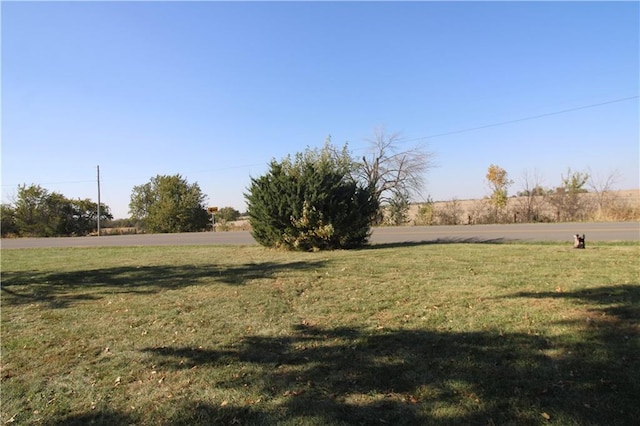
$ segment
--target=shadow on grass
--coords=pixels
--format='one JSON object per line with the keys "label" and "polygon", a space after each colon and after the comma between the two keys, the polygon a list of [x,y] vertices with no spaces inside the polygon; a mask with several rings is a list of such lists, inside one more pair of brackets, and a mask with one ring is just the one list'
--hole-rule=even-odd
{"label": "shadow on grass", "polygon": [[[240,404],[231,414],[244,423],[270,424],[287,421],[297,425],[314,421],[325,424],[542,424],[545,414],[562,423],[593,424],[631,424],[639,413],[633,404],[638,390],[631,377],[625,378],[623,372],[588,365],[570,371],[563,368],[565,361],[555,360],[543,353],[551,346],[544,338],[520,334],[478,333],[443,333],[412,331],[393,331],[379,334],[353,329],[323,329],[299,328],[290,338],[248,337],[237,349],[215,350],[184,348],[147,348],[161,367],[173,369],[220,367],[236,363],[239,369],[247,365],[260,365],[261,377],[238,377],[210,385],[235,390],[257,385],[255,392],[273,399],[282,398],[282,406],[268,411]],[[232,421],[221,407],[201,406],[210,421]],[[193,423],[193,418],[176,419]]]}
{"label": "shadow on grass", "polygon": [[451,237],[449,238],[440,238],[432,240],[412,241],[385,243],[371,243],[358,249],[359,250],[381,249],[392,248],[413,247],[417,246],[432,245],[455,244],[503,244],[516,241],[502,238],[497,238],[489,239],[473,237],[469,238],[457,238]]}
{"label": "shadow on grass", "polygon": [[[324,261],[298,262],[285,263],[277,262],[248,263],[235,266],[201,265],[122,267],[74,271],[61,273],[23,272],[2,272],[2,304],[15,305],[38,302],[47,304],[52,308],[65,308],[77,301],[97,299],[106,293],[138,293],[147,294],[169,289],[176,289],[196,284],[205,279],[228,285],[243,285],[254,279],[269,279],[279,272],[320,268],[324,265]],[[86,293],[78,293],[79,288],[86,289]]]}
{"label": "shadow on grass", "polygon": [[[249,335],[232,344],[221,346],[212,341],[195,347],[175,346],[149,347],[142,349],[156,368],[174,371],[197,371],[207,379],[207,387],[230,391],[227,403],[186,399],[167,401],[167,414],[162,424],[208,425],[213,424],[277,424],[386,425],[527,424],[632,425],[640,418],[640,369],[637,314],[640,291],[637,285],[602,286],[569,293],[516,293],[515,298],[575,298],[592,316],[605,314],[608,320],[574,322],[565,335],[541,336],[522,333],[505,333],[495,330],[472,332],[455,332],[431,330],[377,330],[348,327],[295,326],[284,336]],[[110,424],[107,417],[89,415],[51,419],[50,424],[79,424],[85,419],[97,424]],[[107,413],[114,419],[126,421],[128,414]],[[145,423],[145,418],[134,418],[131,423]]]}
{"label": "shadow on grass", "polygon": [[[613,299],[636,309],[638,302],[638,286],[603,287],[574,295],[585,300],[593,310],[602,309],[615,317],[613,322],[594,331],[589,323],[575,324],[572,330],[581,330],[578,334],[550,337],[493,331],[463,333],[413,330],[366,330],[354,328],[329,328],[298,326],[287,337],[249,336],[232,346],[219,348],[160,347],[143,349],[160,368],[176,370],[237,367],[237,371],[251,371],[246,375],[232,375],[210,384],[215,387],[237,391],[244,389],[273,401],[281,401],[276,408],[260,409],[258,405],[239,404],[221,407],[196,402],[200,418],[193,418],[187,409],[183,417],[172,419],[177,423],[238,422],[253,424],[408,424],[544,424],[548,420],[560,424],[634,424],[640,416],[640,367],[637,334],[630,335],[635,316],[627,311],[608,310]],[[514,297],[529,297],[524,293]]]}
{"label": "shadow on grass", "polygon": [[621,320],[640,320],[640,284],[625,284],[627,285],[605,286],[593,288],[587,288],[571,292],[542,292],[538,293],[526,292],[517,293],[511,297],[535,298],[537,299],[546,298],[576,299],[575,300],[587,304],[592,311],[597,312],[614,319]]}
{"label": "shadow on grass", "polygon": [[42,424],[49,425],[79,426],[94,425],[130,425],[135,423],[129,415],[119,413],[112,410],[106,411],[94,411],[77,415],[72,415],[67,417],[62,421],[51,419],[42,421]]}

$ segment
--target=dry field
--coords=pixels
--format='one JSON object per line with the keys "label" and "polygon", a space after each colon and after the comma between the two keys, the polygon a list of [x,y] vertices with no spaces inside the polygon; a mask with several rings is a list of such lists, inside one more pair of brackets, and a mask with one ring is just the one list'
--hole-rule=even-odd
{"label": "dry field", "polygon": [[[640,220],[640,189],[633,190],[626,190],[612,191],[609,195],[613,203],[621,209],[631,210],[632,220]],[[486,199],[482,199],[460,200],[454,199],[457,205],[458,215],[458,224],[469,224],[469,217],[473,218],[482,207],[482,202],[486,203]],[[629,220],[629,218],[619,217],[607,217],[606,213],[597,212],[597,196],[593,193],[588,193],[581,196],[594,211],[589,220],[604,221],[612,221]],[[410,225],[416,224],[416,219],[420,208],[425,203],[415,203],[411,205],[408,216],[410,220],[407,224]],[[507,210],[515,210],[524,203],[524,197],[513,197],[509,198]],[[554,211],[550,204],[540,198],[538,201],[543,207],[542,212],[545,217],[554,218]],[[434,209],[439,210],[450,208],[453,200],[447,200],[445,201],[435,201],[433,204]]]}

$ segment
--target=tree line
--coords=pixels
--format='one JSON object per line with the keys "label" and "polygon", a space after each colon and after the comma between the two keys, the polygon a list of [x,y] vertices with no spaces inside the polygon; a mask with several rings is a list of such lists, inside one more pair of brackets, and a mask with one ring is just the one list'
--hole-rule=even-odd
{"label": "tree line", "polygon": [[[247,216],[254,238],[265,246],[299,250],[315,250],[356,247],[366,243],[373,225],[399,225],[413,222],[409,215],[412,200],[422,197],[425,173],[432,167],[433,154],[420,145],[403,148],[404,142],[399,133],[388,134],[382,129],[376,129],[363,155],[355,156],[346,145],[334,147],[329,136],[322,148],[306,150],[269,163],[269,169],[264,175],[252,178],[244,196],[247,203]],[[613,202],[611,189],[616,179],[616,174],[598,180],[589,172],[568,170],[555,189],[545,188],[538,174],[525,174],[522,189],[515,198],[509,191],[514,182],[503,168],[491,164],[484,177],[491,194],[465,210],[457,200],[438,205],[430,200],[420,204],[413,223],[418,225],[566,221],[594,219],[593,211],[594,201],[601,215],[621,204]],[[203,231],[212,228],[211,217],[205,205],[206,198],[197,183],[190,183],[180,175],[156,175],[146,183],[133,187],[129,205],[130,218],[111,222],[116,226],[134,227],[143,232],[158,233]],[[19,187],[15,203],[2,206],[2,235],[29,236],[86,235],[96,231],[98,206],[90,200],[73,200],[35,185]],[[230,207],[223,207],[214,214],[217,224],[222,225],[239,217],[241,213]],[[638,219],[638,207],[623,210],[624,215],[614,218],[618,220]],[[101,204],[100,222],[107,226],[112,218],[109,207]],[[593,196],[588,199],[583,196],[587,192]]]}
{"label": "tree line", "polygon": [[[98,213],[98,204],[88,199],[70,199],[57,192],[50,192],[40,185],[19,185],[15,203],[11,204],[1,204],[1,231],[3,237],[11,235],[25,237],[81,236],[97,231]],[[113,218],[108,206],[101,203],[100,208],[100,219],[103,223]]]}
{"label": "tree line", "polygon": [[[333,146],[329,137],[321,149],[297,153],[280,160],[272,160],[267,175],[251,179],[251,184],[245,196],[248,206],[247,214],[256,239],[263,244],[303,250],[357,246],[367,241],[370,226],[383,223],[385,208],[402,215],[408,208],[411,199],[422,190],[424,175],[431,165],[432,154],[419,145],[406,149],[401,148],[403,140],[398,133],[388,134],[382,129],[376,129],[364,155],[357,158],[348,151],[347,144],[340,148]],[[211,227],[211,221],[205,205],[206,198],[197,183],[190,183],[180,175],[155,175],[149,182],[133,187],[129,205],[130,218],[116,221],[119,226],[134,226],[144,232],[158,233],[203,231]],[[86,235],[97,231],[97,205],[89,200],[71,200],[57,193],[51,193],[37,185],[19,187],[15,203],[2,205],[2,235],[31,236]],[[221,224],[237,219],[241,212],[226,206],[215,213],[216,221]],[[101,223],[109,227],[108,220],[113,219],[108,206],[101,204]]]}

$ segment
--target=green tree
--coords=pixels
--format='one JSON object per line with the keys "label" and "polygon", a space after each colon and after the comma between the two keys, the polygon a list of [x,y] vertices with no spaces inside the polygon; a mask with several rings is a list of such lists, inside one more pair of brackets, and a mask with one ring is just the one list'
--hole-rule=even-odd
{"label": "green tree", "polygon": [[245,196],[248,206],[247,212],[254,238],[264,246],[306,251],[357,247],[366,243],[370,233],[371,219],[379,207],[371,189],[364,187],[352,178],[353,163],[345,147],[339,152],[327,141],[322,149],[310,150],[296,154],[294,160],[289,156],[281,161],[272,160],[267,173],[260,177],[251,179],[251,184]]}
{"label": "green tree", "polygon": [[387,209],[388,215],[388,220],[389,224],[397,226],[406,223],[408,219],[408,213],[410,205],[410,198],[409,194],[403,191],[395,191],[390,199],[388,203]]}
{"label": "green tree", "polygon": [[232,207],[224,207],[219,209],[215,215],[216,217],[216,221],[228,222],[237,220],[240,216],[240,212]]}
{"label": "green tree", "polygon": [[2,237],[13,235],[18,235],[18,230],[15,219],[15,210],[12,205],[8,204],[0,204],[0,221],[1,219],[0,229]]}
{"label": "green tree", "polygon": [[133,188],[129,206],[131,216],[142,222],[146,231],[158,233],[185,232],[200,231],[206,229],[208,217],[204,204],[206,198],[201,191],[197,183],[191,185],[181,175],[177,174],[172,176],[164,175],[158,175],[154,177],[147,183]]}
{"label": "green tree", "polygon": [[[97,224],[98,204],[88,199],[76,199],[74,200],[68,200],[68,206],[65,210],[65,235],[86,235],[97,230]],[[113,219],[113,217],[108,206],[101,202],[100,209],[100,216],[101,224]]]}
{"label": "green tree", "polygon": [[584,187],[588,182],[590,177],[588,173],[584,172],[577,171],[573,171],[569,167],[566,175],[561,175],[562,186],[567,192],[574,193],[584,193],[589,192]]}
{"label": "green tree", "polygon": [[588,211],[588,201],[580,195],[588,192],[585,186],[588,182],[590,177],[587,172],[574,171],[569,167],[566,175],[561,175],[561,186],[557,188],[555,193],[551,196],[550,201],[556,211],[556,221],[574,221],[587,219]]}
{"label": "green tree", "polygon": [[[97,230],[97,204],[88,199],[71,200],[56,192],[50,192],[40,185],[19,186],[13,213],[15,228],[18,235],[23,236],[43,237],[58,236],[85,235]],[[107,205],[101,204],[101,220],[107,220],[113,218]]]}
{"label": "green tree", "polygon": [[19,235],[23,236],[40,237],[46,237],[58,235],[62,225],[63,219],[62,214],[64,197],[60,194],[56,193],[51,193],[41,186],[33,184],[29,186],[23,185],[19,185],[15,207],[15,221]]}

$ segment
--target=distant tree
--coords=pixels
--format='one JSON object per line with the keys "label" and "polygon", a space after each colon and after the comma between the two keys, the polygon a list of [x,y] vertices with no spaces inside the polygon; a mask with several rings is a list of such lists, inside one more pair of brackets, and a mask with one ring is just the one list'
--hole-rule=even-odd
{"label": "distant tree", "polygon": [[585,186],[589,180],[590,176],[588,172],[573,171],[569,167],[566,175],[561,175],[562,186],[567,192],[574,193],[585,193],[589,191],[585,188]]}
{"label": "distant tree", "polygon": [[556,211],[556,221],[569,221],[584,220],[588,214],[587,209],[587,200],[580,195],[588,192],[585,186],[589,180],[589,175],[587,172],[573,171],[568,167],[567,175],[561,175],[561,186],[557,188],[555,193],[549,198]]}
{"label": "distant tree", "polygon": [[521,191],[517,192],[517,196],[519,197],[538,196],[544,196],[549,194],[554,191],[552,191],[541,186],[536,186],[530,189],[524,189]]}
{"label": "distant tree", "polygon": [[420,205],[416,214],[414,221],[416,225],[433,225],[435,220],[435,208],[434,203],[431,197],[427,197],[426,202]]}
{"label": "distant tree", "polygon": [[[420,145],[405,149],[399,148],[403,141],[399,133],[387,134],[383,128],[375,128],[372,139],[368,139],[369,145],[368,151],[357,164],[355,171],[355,178],[362,182],[363,186],[373,188],[374,197],[381,209],[393,203],[398,207],[397,201],[420,195],[424,187],[425,180],[425,174],[433,165],[433,154]],[[378,214],[378,221],[382,220],[382,214]],[[405,215],[409,208],[407,203],[407,210],[401,214]]]}
{"label": "distant tree", "polygon": [[[18,189],[14,210],[15,227],[19,236],[34,236],[42,237],[80,235],[86,235],[97,229],[97,204],[87,199],[71,200],[56,192],[50,192],[38,185],[21,185]],[[101,220],[107,220],[112,218],[109,207],[102,203],[101,208]]]}
{"label": "distant tree", "polygon": [[186,232],[200,231],[206,229],[208,222],[208,216],[204,206],[205,197],[197,184],[190,184],[181,175],[177,174],[172,176],[164,175],[158,175],[154,177],[147,183],[133,188],[129,206],[132,217],[142,222],[146,231],[159,233]]}
{"label": "distant tree", "polygon": [[506,170],[496,165],[492,164],[489,167],[485,177],[492,191],[490,199],[494,206],[500,209],[506,207],[508,199],[508,187],[513,184],[513,181],[509,178]]}
{"label": "distant tree", "polygon": [[587,185],[595,195],[597,204],[598,216],[602,217],[609,206],[616,205],[617,197],[613,192],[614,187],[620,179],[621,175],[619,171],[616,170],[604,176],[594,173],[590,170],[588,171],[589,177]]}
{"label": "distant tree", "polygon": [[[64,209],[65,217],[64,223],[66,235],[86,235],[97,230],[97,224],[98,204],[88,199],[78,199],[74,200],[68,200],[68,206]],[[108,206],[101,202],[100,211],[100,216],[101,224],[113,219],[113,217]]]}
{"label": "distant tree", "polygon": [[10,236],[18,236],[18,229],[16,224],[15,215],[15,209],[9,204],[0,204],[0,221],[1,219],[0,229],[2,237]]}
{"label": "distant tree", "polygon": [[508,201],[508,189],[514,182],[509,178],[506,170],[496,165],[491,164],[488,169],[487,173],[485,177],[488,184],[492,192],[489,199],[492,207],[490,222],[501,222],[505,220],[506,216],[506,209]]}
{"label": "distant tree", "polygon": [[410,205],[410,199],[409,195],[405,192],[400,191],[396,191],[388,203],[387,209],[388,215],[388,221],[390,225],[398,226],[403,224],[407,222],[408,218],[408,213]]}
{"label": "distant tree", "polygon": [[599,220],[607,220],[624,221],[633,220],[637,221],[640,217],[640,205],[615,190],[616,185],[622,177],[621,173],[617,169],[605,175],[598,174],[589,170],[589,180],[587,184],[595,198],[596,206],[596,210],[590,215],[590,219]]}
{"label": "distant tree", "polygon": [[446,202],[439,206],[435,210],[435,214],[436,222],[440,225],[457,225],[462,223],[461,218],[463,211],[460,201],[455,198],[451,200]]}
{"label": "distant tree", "polygon": [[216,220],[219,221],[223,221],[228,222],[237,220],[240,216],[240,212],[237,210],[231,207],[222,207],[224,208],[220,208],[216,214]]}
{"label": "distant tree", "polygon": [[15,206],[15,222],[20,236],[47,237],[57,235],[63,222],[62,211],[62,201],[64,198],[61,194],[55,193],[51,193],[41,186],[33,184],[29,186],[23,185],[19,185]]}
{"label": "distant tree", "polygon": [[345,146],[340,152],[327,141],[324,148],[297,153],[293,159],[289,156],[281,161],[272,160],[266,174],[257,178],[253,178],[246,194],[247,210],[254,238],[264,246],[306,251],[357,247],[366,243],[370,232],[371,220],[378,207],[371,188],[364,187],[352,178],[353,164]]}
{"label": "distant tree", "polygon": [[542,179],[539,173],[535,171],[531,173],[527,171],[522,175],[522,190],[517,194],[519,198],[517,204],[516,212],[521,221],[530,222],[537,222],[543,220],[542,216],[543,208],[550,190],[545,189],[542,185]]}

